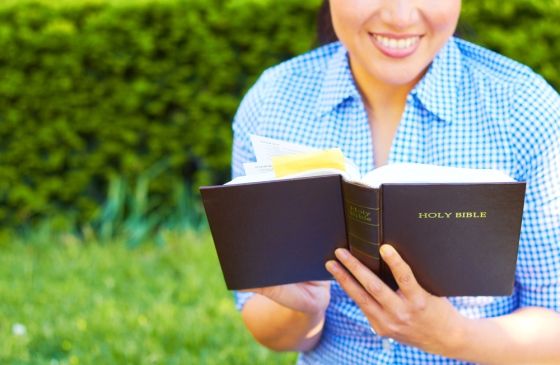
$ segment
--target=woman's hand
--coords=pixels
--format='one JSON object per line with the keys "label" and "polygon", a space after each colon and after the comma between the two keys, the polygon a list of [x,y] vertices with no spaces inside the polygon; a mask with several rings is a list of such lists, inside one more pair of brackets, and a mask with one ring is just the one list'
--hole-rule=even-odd
{"label": "woman's hand", "polygon": [[309,351],[316,345],[321,336],[325,320],[325,313],[330,301],[330,281],[314,281],[245,290],[245,291],[258,293],[246,303],[243,310],[243,318],[248,328],[258,342],[275,351]]}
{"label": "woman's hand", "polygon": [[410,268],[398,254],[394,248],[385,244],[381,249],[381,256],[391,269],[399,287],[397,293],[388,287],[383,281],[360,262],[346,250],[340,248],[336,252],[336,256],[345,267],[334,261],[327,262],[326,266],[347,293],[361,309],[377,334],[395,339],[400,342],[423,349],[425,351],[442,355],[453,353],[456,346],[460,344],[464,326],[468,320],[459,313],[446,298],[433,296],[422,288],[416,280]]}
{"label": "woman's hand", "polygon": [[244,290],[246,292],[253,292],[262,295],[287,308],[307,314],[321,314],[325,312],[330,300],[330,281],[311,281],[299,283],[274,286]]}

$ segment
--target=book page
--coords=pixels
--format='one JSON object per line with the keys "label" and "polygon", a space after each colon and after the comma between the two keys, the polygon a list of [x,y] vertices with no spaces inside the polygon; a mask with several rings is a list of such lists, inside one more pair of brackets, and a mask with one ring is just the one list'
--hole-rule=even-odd
{"label": "book page", "polygon": [[[234,184],[251,183],[285,179],[318,176],[333,174],[340,174],[345,180],[359,181],[361,177],[358,167],[349,159],[345,157],[339,149],[329,149],[323,150],[316,148],[280,140],[254,135],[250,135],[251,141],[257,162],[244,162],[245,176],[240,176],[225,184]],[[333,150],[338,150],[338,153],[332,154]]]}
{"label": "book page", "polygon": [[[515,182],[512,178],[500,170],[462,168],[413,163],[396,163],[383,166],[369,172],[362,177],[359,170],[358,166],[349,159],[344,157],[344,168],[332,168],[337,164],[331,163],[325,163],[309,162],[308,170],[302,171],[302,161],[308,158],[306,155],[320,154],[328,151],[304,145],[255,135],[250,135],[251,141],[257,161],[244,163],[245,175],[232,180],[227,184],[233,184],[268,181],[282,179],[317,176],[331,174],[340,174],[346,181],[354,182],[374,188],[378,188],[382,183],[470,183]],[[273,160],[288,156],[287,161],[294,160],[294,164],[299,166],[288,166],[286,176],[279,177],[273,165]],[[291,173],[291,169],[296,173]]]}
{"label": "book page", "polygon": [[318,151],[319,149],[303,145],[255,135],[250,135],[250,137],[254,152],[257,162],[265,164],[272,164],[272,158],[275,156],[282,156],[309,152]]}
{"label": "book page", "polygon": [[377,188],[384,183],[481,183],[504,182],[514,182],[515,180],[504,172],[499,170],[485,169],[476,169],[452,167],[412,163],[396,163],[383,166],[369,172],[362,178],[361,183],[370,187]]}
{"label": "book page", "polygon": [[319,168],[305,171],[280,177],[278,177],[273,173],[263,173],[254,175],[250,175],[240,176],[228,182],[223,185],[230,185],[248,183],[252,183],[270,181],[284,180],[298,178],[321,176],[330,175],[341,175],[344,179],[349,181],[353,180],[351,176],[346,172],[338,169],[330,168]]}
{"label": "book page", "polygon": [[320,168],[334,169],[346,171],[346,168],[343,153],[339,148],[334,148],[315,152],[311,152],[300,154],[295,154],[283,156],[276,156],[272,158],[272,164],[274,173],[279,177],[297,174],[298,173]]}
{"label": "book page", "polygon": [[271,173],[273,172],[273,168],[272,164],[267,163],[253,162],[247,162],[242,164],[245,172],[245,175],[256,175],[266,173]]}
{"label": "book page", "polygon": [[[254,173],[272,172],[272,158],[278,156],[297,155],[321,151],[321,149],[276,139],[274,139],[252,134],[250,137],[257,162],[246,163],[245,171],[246,175],[250,175]],[[358,166],[351,160],[345,157],[344,158],[346,170],[353,180],[357,181],[361,178]]]}

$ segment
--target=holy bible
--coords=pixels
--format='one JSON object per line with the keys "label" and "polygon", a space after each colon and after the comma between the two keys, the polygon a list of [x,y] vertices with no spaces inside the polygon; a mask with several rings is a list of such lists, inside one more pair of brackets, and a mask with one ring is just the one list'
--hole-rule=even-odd
{"label": "holy bible", "polygon": [[[390,270],[380,258],[379,249],[383,243],[391,244],[411,267],[418,282],[430,293],[440,296],[488,296],[511,295],[513,288],[525,189],[525,182],[505,181],[478,181],[457,182],[457,175],[448,182],[438,182],[432,178],[424,182],[398,182],[399,176],[416,175],[417,166],[388,165],[386,178],[377,184],[371,181],[349,181],[339,174],[308,176],[201,187],[203,203],[227,287],[231,290],[245,289],[314,280],[328,280],[333,278],[325,269],[325,262],[334,258],[335,248],[345,247],[390,286],[396,290],[396,284]],[[452,175],[460,169],[450,169]]]}

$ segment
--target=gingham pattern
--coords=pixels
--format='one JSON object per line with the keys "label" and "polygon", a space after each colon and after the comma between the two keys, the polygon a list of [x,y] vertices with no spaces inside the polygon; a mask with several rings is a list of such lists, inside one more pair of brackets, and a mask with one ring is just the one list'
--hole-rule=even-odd
{"label": "gingham pattern", "polygon": [[[460,312],[473,318],[501,316],[523,306],[540,306],[560,310],[560,97],[542,78],[528,68],[497,54],[453,37],[438,54],[426,74],[408,96],[405,111],[391,148],[389,162],[414,162],[475,168],[495,168],[504,170],[518,180],[528,181],[514,294],[510,297],[455,297],[450,299]],[[322,148],[341,147],[345,155],[353,159],[364,173],[374,168],[373,148],[365,109],[353,80],[344,47],[336,42],[267,70],[245,97],[234,120],[233,176],[242,175],[242,162],[255,160],[248,137],[251,133]],[[442,358],[373,334],[364,315],[335,282],[323,336],[315,350],[300,355],[298,364],[461,364],[457,361]],[[237,304],[239,309],[250,295],[236,293]]]}

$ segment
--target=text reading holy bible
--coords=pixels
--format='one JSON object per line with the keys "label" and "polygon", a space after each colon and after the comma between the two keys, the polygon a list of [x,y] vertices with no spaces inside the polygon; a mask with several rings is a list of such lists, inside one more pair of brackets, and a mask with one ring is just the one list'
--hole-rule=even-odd
{"label": "text reading holy bible", "polygon": [[485,211],[474,212],[466,211],[459,211],[455,212],[418,212],[418,219],[454,219],[452,218],[459,219],[483,219],[487,218],[487,212]]}

